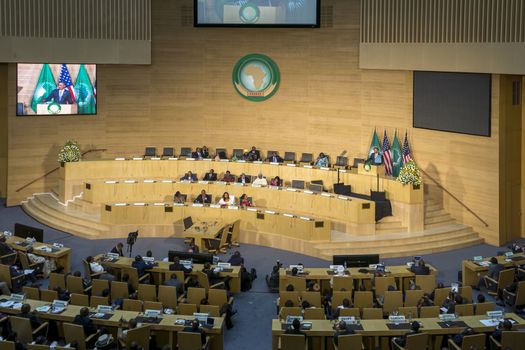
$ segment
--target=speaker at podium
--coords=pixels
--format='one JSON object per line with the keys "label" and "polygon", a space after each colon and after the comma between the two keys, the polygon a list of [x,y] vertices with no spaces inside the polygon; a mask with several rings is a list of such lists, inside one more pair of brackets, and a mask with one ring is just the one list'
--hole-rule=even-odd
{"label": "speaker at podium", "polygon": [[44,103],[45,104],[37,104],[37,115],[59,115],[78,114],[78,106],[75,104],[64,104],[52,103],[48,104]]}

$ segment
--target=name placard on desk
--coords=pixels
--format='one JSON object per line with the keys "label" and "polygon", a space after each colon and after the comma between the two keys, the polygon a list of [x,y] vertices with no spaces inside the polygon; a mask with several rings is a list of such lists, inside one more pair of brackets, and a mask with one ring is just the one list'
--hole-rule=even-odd
{"label": "name placard on desk", "polygon": [[117,181],[113,180],[108,180],[103,182],[106,184],[114,184],[118,183]]}
{"label": "name placard on desk", "polygon": [[227,208],[227,209],[232,210],[237,210],[240,208],[237,206],[233,205],[229,205]]}
{"label": "name placard on desk", "polygon": [[270,162],[270,165],[280,165],[280,163],[278,162]]}
{"label": "name placard on desk", "polygon": [[150,179],[146,179],[142,182],[147,183],[154,183],[157,181]]}
{"label": "name placard on desk", "polygon": [[163,180],[160,182],[165,183],[172,183],[175,181],[171,180]]}
{"label": "name placard on desk", "polygon": [[309,165],[305,165],[303,166],[304,168],[313,169],[313,166]]}
{"label": "name placard on desk", "polygon": [[319,169],[321,170],[328,171],[331,169],[328,167],[320,167]]}
{"label": "name placard on desk", "polygon": [[132,204],[135,206],[146,206],[146,203],[142,202],[137,202]]}
{"label": "name placard on desk", "polygon": [[286,165],[290,167],[296,167],[296,164],[292,163],[287,163]]}
{"label": "name placard on desk", "polygon": [[329,197],[329,198],[333,196],[331,194],[326,192],[322,192],[321,195],[321,196],[325,197]]}
{"label": "name placard on desk", "polygon": [[228,184],[224,181],[216,181],[215,184],[222,185]]}
{"label": "name placard on desk", "polygon": [[137,182],[136,180],[125,180],[124,183],[129,184],[133,184]]}
{"label": "name placard on desk", "polygon": [[202,161],[212,161],[212,159],[210,158],[203,158]]}
{"label": "name placard on desk", "polygon": [[142,157],[133,157],[132,160],[139,161],[144,160]]}
{"label": "name placard on desk", "polygon": [[293,192],[297,192],[297,189],[293,188],[286,188],[287,191]]}
{"label": "name placard on desk", "polygon": [[253,164],[261,164],[264,162],[260,161],[253,161]]}
{"label": "name placard on desk", "polygon": [[150,158],[150,160],[161,160],[161,158],[159,157],[154,157]]}
{"label": "name placard on desk", "polygon": [[255,207],[249,207],[248,206],[247,211],[256,212],[259,210]]}
{"label": "name placard on desk", "polygon": [[218,204],[210,204],[210,208],[220,209],[222,207]]}
{"label": "name placard on desk", "polygon": [[304,190],[303,193],[311,195],[315,194],[314,193],[314,192],[309,190]]}
{"label": "name placard on desk", "polygon": [[228,162],[231,160],[227,159],[220,159],[220,162]]}
{"label": "name placard on desk", "polygon": [[240,182],[233,182],[232,184],[235,186],[244,186],[244,184]]}
{"label": "name placard on desk", "polygon": [[338,196],[338,199],[345,200],[347,201],[351,199],[350,198],[345,196]]}
{"label": "name placard on desk", "polygon": [[186,158],[187,161],[195,161],[195,158]]}
{"label": "name placard on desk", "polygon": [[299,218],[302,220],[309,221],[313,220],[312,219],[308,217],[300,216]]}
{"label": "name placard on desk", "polygon": [[118,161],[122,161],[126,159],[123,157],[116,157],[115,160]]}
{"label": "name placard on desk", "polygon": [[284,212],[283,216],[291,218],[294,218],[295,216],[293,214],[285,213]]}
{"label": "name placard on desk", "polygon": [[173,160],[178,160],[178,158],[176,157],[169,157],[168,160],[175,161]]}
{"label": "name placard on desk", "polygon": [[266,214],[270,214],[274,215],[277,213],[275,211],[269,210],[265,210],[265,211]]}
{"label": "name placard on desk", "polygon": [[126,206],[129,204],[125,203],[115,203],[114,206]]}
{"label": "name placard on desk", "polygon": [[202,207],[205,205],[201,203],[193,203],[192,206],[195,207]]}
{"label": "name placard on desk", "polygon": [[164,203],[158,202],[153,204],[155,206],[163,206],[167,205]]}
{"label": "name placard on desk", "polygon": [[237,160],[238,163],[246,163],[246,160]]}
{"label": "name placard on desk", "polygon": [[200,184],[208,184],[209,182],[210,181],[201,180],[197,182]]}

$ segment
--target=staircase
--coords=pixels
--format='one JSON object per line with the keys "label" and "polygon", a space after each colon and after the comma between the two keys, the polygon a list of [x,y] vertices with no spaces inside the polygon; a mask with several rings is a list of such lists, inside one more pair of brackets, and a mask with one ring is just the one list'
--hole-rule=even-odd
{"label": "staircase", "polygon": [[449,213],[444,210],[441,202],[439,202],[432,198],[428,198],[428,196],[425,196],[424,209],[424,225],[425,229],[429,229],[446,225],[453,224],[456,222],[450,215]]}

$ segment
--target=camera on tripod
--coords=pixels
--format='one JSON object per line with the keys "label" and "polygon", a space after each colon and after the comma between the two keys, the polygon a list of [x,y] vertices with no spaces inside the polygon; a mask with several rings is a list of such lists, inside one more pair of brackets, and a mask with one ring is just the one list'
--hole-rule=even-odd
{"label": "camera on tripod", "polygon": [[131,232],[128,233],[127,242],[126,240],[127,246],[127,251],[129,252],[129,256],[131,257],[133,246],[136,242],[138,237],[138,229],[137,231]]}

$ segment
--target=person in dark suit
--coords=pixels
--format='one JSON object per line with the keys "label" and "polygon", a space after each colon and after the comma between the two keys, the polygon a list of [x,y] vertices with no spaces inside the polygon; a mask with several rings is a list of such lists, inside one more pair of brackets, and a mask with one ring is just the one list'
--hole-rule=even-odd
{"label": "person in dark suit", "polygon": [[430,270],[428,266],[426,266],[424,261],[425,260],[421,259],[418,261],[413,263],[410,269],[415,275],[428,275],[430,274]]}
{"label": "person in dark suit", "polygon": [[31,312],[31,306],[26,303],[22,305],[21,309],[21,313],[16,316],[18,317],[25,318],[30,320],[32,330],[34,330],[38,328],[42,323],[42,321],[35,313]]}
{"label": "person in dark suit", "polygon": [[129,280],[129,274],[126,273],[122,275],[121,281],[127,284],[128,294],[129,295],[135,294],[136,290],[133,285]]}
{"label": "person in dark suit", "polygon": [[189,171],[182,177],[181,177],[180,181],[189,181],[194,182],[192,181],[197,181],[197,176],[190,171]]}
{"label": "person in dark suit", "polygon": [[82,307],[80,310],[79,314],[74,317],[73,323],[79,325],[83,326],[84,332],[86,337],[87,337],[97,332],[97,329],[92,320],[90,319],[89,314],[89,309],[86,307]]}
{"label": "person in dark suit", "polygon": [[490,262],[490,266],[487,275],[485,276],[480,277],[478,283],[474,289],[479,290],[482,286],[486,286],[486,283],[485,278],[488,277],[497,281],[499,277],[499,273],[504,269],[503,265],[499,263],[496,257],[491,257]]}
{"label": "person in dark suit", "polygon": [[211,195],[207,195],[205,190],[202,190],[200,195],[194,200],[194,203],[198,203],[202,204],[209,203],[207,204],[211,203]]}
{"label": "person in dark suit", "polygon": [[496,341],[501,342],[502,334],[502,332],[512,331],[512,324],[510,320],[507,319],[502,322],[500,322],[500,323],[496,329],[491,335]]}
{"label": "person in dark suit", "polygon": [[369,156],[368,161],[369,161],[374,165],[379,165],[383,164],[383,157],[381,153],[380,154],[379,149],[378,147],[374,147],[373,151]]}
{"label": "person in dark suit", "polygon": [[53,90],[48,96],[41,100],[44,102],[51,101],[53,101],[60,104],[73,104],[72,96],[71,95],[69,91],[70,90],[65,89],[65,83],[63,82],[59,82],[58,84],[58,88]]}
{"label": "person in dark suit", "polygon": [[335,327],[336,332],[335,333],[333,339],[334,344],[338,346],[338,338],[339,336],[350,335],[355,334],[354,330],[350,328],[347,327],[346,322],[342,321],[340,321]]}
{"label": "person in dark suit", "polygon": [[211,170],[207,173],[205,175],[203,179],[205,181],[217,181],[217,175],[214,171],[214,169],[209,169]]}
{"label": "person in dark suit", "polygon": [[235,251],[228,261],[232,266],[239,266],[242,264],[244,264],[244,260],[241,255],[239,251]]}
{"label": "person in dark suit", "polygon": [[306,332],[305,334],[302,330],[301,332],[301,321],[300,323],[299,319],[294,319],[290,328],[288,328],[285,332],[285,334],[304,335],[306,342]]}
{"label": "person in dark suit", "polygon": [[252,161],[257,161],[261,160],[260,153],[256,148],[255,146],[252,146],[251,150],[247,153],[247,160]]}
{"label": "person in dark suit", "polygon": [[209,158],[210,158],[209,151],[207,147],[207,146],[204,145],[201,150],[202,156],[202,157],[206,159]]}
{"label": "person in dark suit", "polygon": [[267,160],[268,162],[277,163],[282,163],[284,159],[279,156],[274,152],[273,152],[268,156]]}
{"label": "person in dark suit", "polygon": [[198,147],[197,147],[195,152],[192,153],[192,158],[199,159],[197,160],[202,160],[204,158],[202,153],[202,149]]}
{"label": "person in dark suit", "polygon": [[418,321],[413,321],[411,324],[410,331],[402,336],[403,337],[395,338],[394,337],[394,342],[399,345],[399,346],[404,347],[406,343],[406,338],[407,336],[419,333],[420,325]]}
{"label": "person in dark suit", "polygon": [[123,249],[123,243],[119,242],[116,246],[112,248],[111,253],[117,254],[122,257],[124,256]]}
{"label": "person in dark suit", "polygon": [[173,259],[173,263],[169,265],[169,270],[172,271],[182,271],[186,274],[193,272],[191,268],[186,268],[182,263],[181,265],[180,260],[179,258],[175,256]]}
{"label": "person in dark suit", "polygon": [[246,176],[244,173],[240,173],[242,174],[238,177],[237,181],[238,183],[249,184],[251,181],[249,176]]}
{"label": "person in dark suit", "polygon": [[467,336],[475,334],[474,330],[471,327],[467,327],[460,333],[452,337],[453,342],[458,346],[461,348],[462,346],[463,340],[465,336]]}
{"label": "person in dark suit", "polygon": [[172,275],[171,273],[170,279],[169,279],[164,282],[164,285],[169,286],[176,287],[177,293],[177,297],[182,296],[180,295],[184,294],[184,288],[183,283],[179,280],[177,279],[177,275],[173,273]]}
{"label": "person in dark suit", "polygon": [[14,253],[14,250],[7,244],[7,240],[5,236],[0,236],[0,256],[2,256]]}
{"label": "person in dark suit", "polygon": [[222,181],[230,183],[235,181],[235,176],[230,173],[230,171],[226,171],[223,177]]}
{"label": "person in dark suit", "polygon": [[443,302],[441,306],[442,309],[447,309],[442,311],[445,313],[450,314],[451,314],[455,312],[455,307],[456,303],[455,301],[456,297],[455,293],[451,291],[448,296]]}
{"label": "person in dark suit", "polygon": [[186,327],[182,330],[185,332],[199,333],[201,336],[201,341],[202,345],[206,344],[206,335],[205,331],[201,328],[200,327],[199,322],[196,318],[195,320],[193,320],[190,327]]}
{"label": "person in dark suit", "polygon": [[140,278],[146,274],[146,270],[152,269],[155,265],[154,263],[146,263],[143,259],[141,255],[137,255],[134,262],[132,263],[132,267],[136,269],[137,269],[138,274]]}

